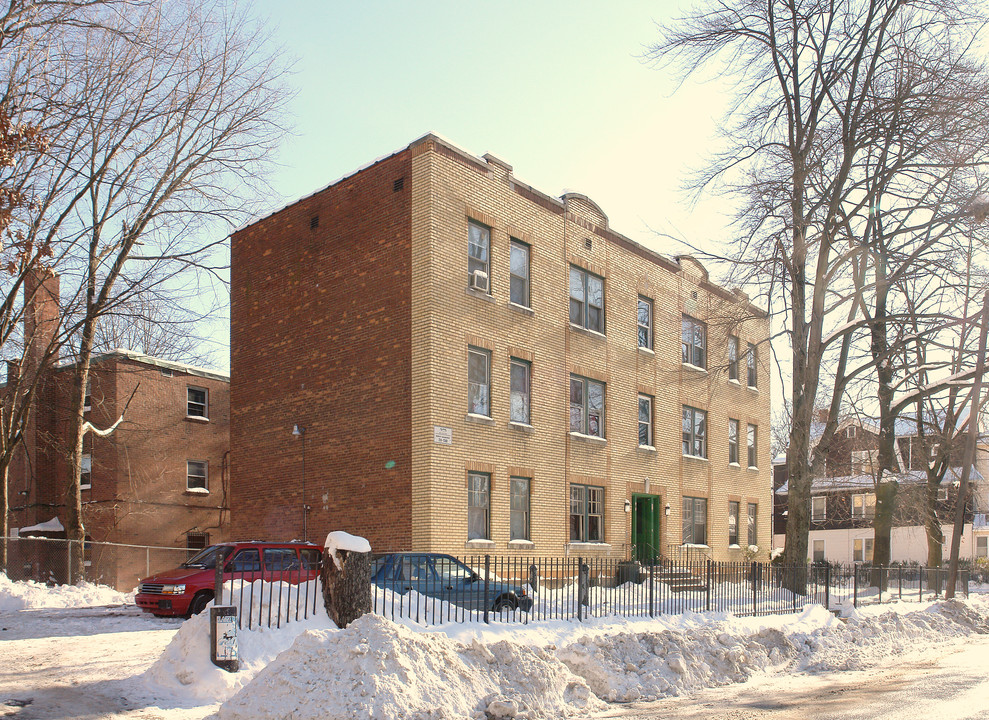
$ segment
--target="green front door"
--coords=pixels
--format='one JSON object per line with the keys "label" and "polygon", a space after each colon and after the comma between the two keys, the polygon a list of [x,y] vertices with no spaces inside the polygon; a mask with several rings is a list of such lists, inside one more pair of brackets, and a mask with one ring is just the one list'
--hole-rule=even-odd
{"label": "green front door", "polygon": [[632,541],[635,547],[635,559],[645,563],[652,563],[658,560],[660,539],[660,497],[655,495],[633,494],[632,499]]}

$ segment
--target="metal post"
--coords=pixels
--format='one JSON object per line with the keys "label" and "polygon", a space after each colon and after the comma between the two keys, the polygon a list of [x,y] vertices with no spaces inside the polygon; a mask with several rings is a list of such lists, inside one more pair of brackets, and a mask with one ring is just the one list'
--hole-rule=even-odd
{"label": "metal post", "polygon": [[853,564],[853,607],[857,607],[858,576],[858,564]]}
{"label": "metal post", "polygon": [[830,611],[830,594],[831,572],[831,567],[830,563],[825,563],[825,608]]}
{"label": "metal post", "polygon": [[711,569],[712,561],[707,558],[706,565],[706,576],[705,599],[705,610],[710,612],[711,606]]}
{"label": "metal post", "polygon": [[214,586],[214,605],[222,605],[223,577],[223,559],[219,550],[215,554],[216,563],[215,563]]}
{"label": "metal post", "polygon": [[649,616],[654,617],[654,576],[655,564],[651,563],[649,569],[649,577],[648,600]]}
{"label": "metal post", "polygon": [[484,598],[483,621],[486,625],[490,622],[489,617],[490,604],[489,593],[490,561],[490,555],[485,555],[484,568],[485,566],[484,589]]}
{"label": "metal post", "polygon": [[756,615],[757,609],[757,581],[756,576],[757,568],[757,564],[754,560],[751,564],[752,590],[753,608],[753,615]]}
{"label": "metal post", "polygon": [[150,576],[150,547],[146,547],[146,573],[145,577]]}

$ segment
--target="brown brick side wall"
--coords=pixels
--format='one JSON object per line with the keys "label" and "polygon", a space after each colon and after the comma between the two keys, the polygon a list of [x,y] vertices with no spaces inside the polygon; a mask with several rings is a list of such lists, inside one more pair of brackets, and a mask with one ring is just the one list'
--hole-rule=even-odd
{"label": "brown brick side wall", "polygon": [[[409,548],[411,540],[411,474],[410,167],[407,151],[384,160],[237,233],[232,238],[231,353],[232,385],[231,467],[234,534],[265,539],[302,538],[302,462],[304,441],[306,500],[310,506],[308,538],[320,543],[328,531],[342,530],[368,537],[376,550]],[[291,435],[295,424],[306,428],[304,439]]]}

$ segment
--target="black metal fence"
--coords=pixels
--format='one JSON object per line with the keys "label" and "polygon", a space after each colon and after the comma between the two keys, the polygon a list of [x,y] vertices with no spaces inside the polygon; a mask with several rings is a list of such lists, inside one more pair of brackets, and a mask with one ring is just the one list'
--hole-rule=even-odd
{"label": "black metal fence", "polygon": [[239,629],[259,627],[280,627],[284,623],[309,618],[319,612],[324,613],[318,562],[312,563],[304,553],[301,559],[290,559],[283,563],[264,561],[238,562],[236,557],[226,571],[220,571],[221,563],[217,564],[214,586],[214,604],[236,606]]}
{"label": "black metal fence", "polygon": [[[394,619],[402,618],[426,625],[479,621],[527,622],[558,619],[575,620],[607,616],[646,617],[695,611],[716,611],[751,616],[792,613],[817,603],[832,611],[840,606],[943,596],[948,572],[942,569],[821,565],[787,566],[757,563],[732,563],[707,560],[673,562],[665,559],[645,565],[634,561],[605,558],[454,557],[411,553],[393,557],[389,566],[376,565],[372,583],[373,612]],[[962,572],[956,593],[968,594],[969,573]]]}

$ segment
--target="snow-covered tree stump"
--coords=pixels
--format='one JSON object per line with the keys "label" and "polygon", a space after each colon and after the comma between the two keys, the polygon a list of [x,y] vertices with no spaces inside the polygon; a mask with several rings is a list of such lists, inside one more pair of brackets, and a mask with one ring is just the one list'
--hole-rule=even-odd
{"label": "snow-covered tree stump", "polygon": [[367,540],[341,531],[330,532],[326,539],[321,572],[324,603],[328,616],[342,629],[357,618],[371,611],[371,547]]}

